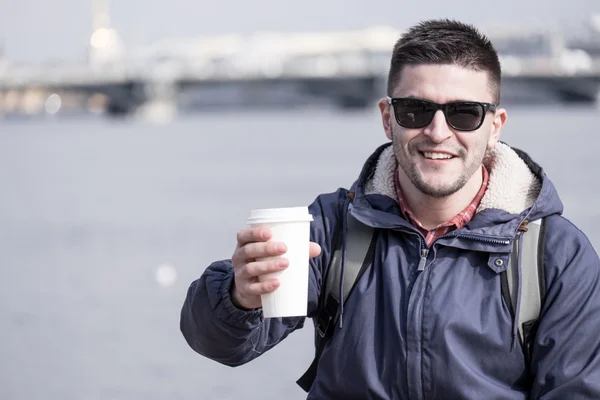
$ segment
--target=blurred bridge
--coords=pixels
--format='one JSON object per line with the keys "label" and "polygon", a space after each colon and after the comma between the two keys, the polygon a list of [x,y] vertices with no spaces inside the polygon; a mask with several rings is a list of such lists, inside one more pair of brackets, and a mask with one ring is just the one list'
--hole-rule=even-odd
{"label": "blurred bridge", "polygon": [[[167,40],[127,53],[115,51],[118,41],[115,30],[99,26],[92,37],[90,53],[95,56],[86,64],[70,65],[0,66],[0,110],[10,111],[10,107],[17,107],[34,93],[43,95],[77,93],[86,96],[102,95],[105,101],[105,112],[114,115],[125,115],[157,102],[175,107],[185,99],[199,107],[231,107],[256,106],[270,102],[274,105],[326,102],[345,108],[366,107],[384,94],[391,50],[402,32],[391,28],[380,27],[357,31],[316,33],[258,33],[250,36],[230,35],[208,38]],[[542,101],[581,102],[597,102],[600,90],[600,55],[577,48],[568,48],[561,37],[546,33],[497,36],[492,39],[499,51],[503,68],[503,101],[537,102]]]}

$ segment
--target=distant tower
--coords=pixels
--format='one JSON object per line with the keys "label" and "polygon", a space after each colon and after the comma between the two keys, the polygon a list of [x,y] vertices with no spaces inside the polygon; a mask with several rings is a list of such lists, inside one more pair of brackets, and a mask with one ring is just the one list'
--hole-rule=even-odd
{"label": "distant tower", "polygon": [[[7,67],[7,62],[5,58],[4,48],[4,44],[2,39],[0,37],[0,75],[2,74]],[[0,103],[2,99],[2,94],[0,92]],[[2,110],[0,109],[0,116]],[[1,108],[1,104],[0,107]]]}
{"label": "distant tower", "polygon": [[110,22],[109,0],[92,0],[92,34],[90,38],[88,52],[88,61],[93,66],[105,66],[120,60],[124,53],[123,45],[116,30],[111,27]]}

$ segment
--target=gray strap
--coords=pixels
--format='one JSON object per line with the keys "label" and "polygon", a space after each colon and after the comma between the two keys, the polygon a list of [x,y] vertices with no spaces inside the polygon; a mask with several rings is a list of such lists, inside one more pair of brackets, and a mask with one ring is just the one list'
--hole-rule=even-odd
{"label": "gray strap", "polygon": [[340,280],[341,278],[342,244],[335,250],[328,274],[326,287],[327,293],[325,298],[330,294],[341,303],[346,300],[355,282],[365,260],[373,235],[373,228],[362,223],[352,216],[351,209],[351,205],[347,213],[346,253],[346,258],[344,268],[343,300],[338,298]]}
{"label": "gray strap", "polygon": [[[346,214],[346,236],[341,232],[336,233],[335,248],[327,274],[324,291],[324,303],[315,320],[315,328],[317,332],[315,358],[308,369],[296,383],[308,393],[316,377],[320,357],[327,343],[333,334],[332,322],[337,322],[339,315],[339,305],[345,301],[357,280],[368,265],[372,254],[368,251],[374,249],[373,243],[375,239],[373,235],[374,229],[361,223],[351,215],[351,204]],[[342,239],[346,237],[346,259],[344,267],[343,299],[338,299],[342,260]]]}
{"label": "gray strap", "polygon": [[[519,334],[524,344],[523,329],[523,323],[537,319],[541,309],[541,301],[542,295],[540,285],[540,280],[539,269],[544,267],[539,264],[538,252],[539,248],[540,226],[540,220],[530,222],[527,226],[528,231],[521,233],[523,236],[521,249],[519,249],[519,243],[518,236],[515,240],[510,262],[507,271],[507,279],[513,307],[515,307],[520,296],[519,312],[517,321]],[[518,256],[520,251],[521,257],[521,267],[520,271],[521,277],[519,286],[519,267]],[[521,290],[514,290],[518,288]]]}

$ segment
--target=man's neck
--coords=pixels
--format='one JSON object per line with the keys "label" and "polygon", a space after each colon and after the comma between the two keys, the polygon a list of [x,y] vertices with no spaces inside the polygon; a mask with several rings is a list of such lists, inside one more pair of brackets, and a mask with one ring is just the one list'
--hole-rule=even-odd
{"label": "man's neck", "polygon": [[472,176],[462,189],[450,196],[446,197],[438,198],[426,195],[417,189],[406,175],[405,176],[399,168],[399,180],[404,198],[409,208],[425,229],[431,230],[447,222],[465,209],[473,200],[481,188],[483,177],[481,169]]}

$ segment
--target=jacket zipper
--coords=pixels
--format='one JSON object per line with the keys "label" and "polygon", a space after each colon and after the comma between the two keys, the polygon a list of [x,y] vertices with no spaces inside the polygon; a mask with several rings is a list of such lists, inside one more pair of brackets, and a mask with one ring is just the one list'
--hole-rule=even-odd
{"label": "jacket zipper", "polygon": [[416,273],[416,278],[410,294],[407,315],[407,344],[407,355],[411,354],[407,362],[410,372],[407,377],[408,389],[408,398],[420,399],[423,398],[423,392],[422,381],[423,377],[422,364],[422,356],[421,345],[417,345],[422,341],[422,322],[423,316],[419,304],[422,304],[426,286],[426,281],[428,278],[427,271],[425,271],[427,260],[430,249],[421,235],[417,234],[420,241],[420,258]]}
{"label": "jacket zipper", "polygon": [[416,235],[419,239],[420,245],[420,260],[417,269],[417,271],[423,271],[426,264],[427,258],[429,253],[429,249],[426,244],[424,240],[420,234],[414,231],[406,229],[400,229],[398,230],[412,235]]}
{"label": "jacket zipper", "polygon": [[450,238],[467,239],[477,241],[488,244],[501,245],[507,245],[512,242],[508,239],[497,239],[488,237],[484,237],[476,235],[464,234],[450,234],[442,237],[443,238]]}
{"label": "jacket zipper", "polygon": [[427,259],[429,253],[429,249],[427,248],[422,248],[421,251],[421,257],[418,266],[417,271],[423,271],[425,267]]}

